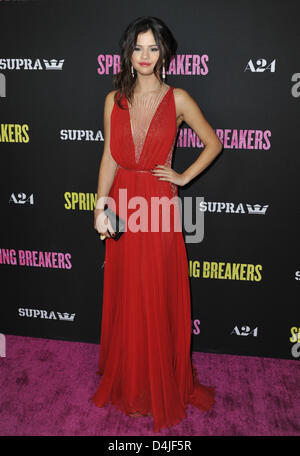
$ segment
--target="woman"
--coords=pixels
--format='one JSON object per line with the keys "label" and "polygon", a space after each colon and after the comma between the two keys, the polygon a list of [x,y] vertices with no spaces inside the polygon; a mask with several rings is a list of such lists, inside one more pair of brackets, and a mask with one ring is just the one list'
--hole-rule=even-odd
{"label": "woman", "polygon": [[[190,356],[191,328],[190,294],[187,257],[182,231],[178,229],[178,186],[184,186],[205,169],[221,151],[222,145],[211,126],[207,122],[197,104],[184,89],[176,88],[165,83],[165,74],[172,56],[176,53],[177,43],[167,26],[159,19],[152,17],[141,17],[129,24],[121,39],[121,70],[115,80],[115,89],[106,96],[104,110],[104,124],[105,142],[99,173],[96,209],[94,213],[94,227],[106,240],[101,336],[98,374],[103,375],[100,384],[92,399],[97,406],[102,407],[109,402],[130,416],[153,416],[155,432],[178,423],[185,417],[187,404],[191,404],[202,410],[209,410],[215,402],[215,388],[200,384]],[[199,136],[206,146],[197,160],[181,174],[171,168],[172,155],[179,127],[184,120]],[[126,222],[126,230],[116,242],[110,237],[114,235],[111,223],[104,213],[105,203]],[[158,199],[177,201],[173,206],[165,203],[162,208],[162,220],[171,212],[168,229],[162,229],[162,221],[158,212],[153,211],[154,203]]]}

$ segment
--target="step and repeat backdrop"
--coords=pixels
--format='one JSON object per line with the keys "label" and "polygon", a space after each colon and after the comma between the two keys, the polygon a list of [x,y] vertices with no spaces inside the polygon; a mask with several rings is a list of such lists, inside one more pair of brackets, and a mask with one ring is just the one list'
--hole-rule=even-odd
{"label": "step and repeat backdrop", "polygon": [[[0,333],[94,343],[100,341],[105,242],[101,241],[93,225],[93,211],[97,197],[97,181],[104,140],[103,113],[105,96],[113,89],[113,76],[120,71],[119,39],[126,26],[136,17],[147,15],[159,17],[169,26],[178,42],[178,50],[167,71],[166,83],[186,90],[196,101],[223,144],[223,151],[209,167],[186,186],[179,188],[179,197],[191,200],[194,220],[204,219],[204,237],[196,242],[190,242],[190,233],[184,232],[188,257],[192,304],[191,337],[194,351],[300,360],[300,322],[298,290],[300,286],[299,230],[299,127],[300,79],[298,6],[296,1],[247,2],[212,0],[208,2],[188,1],[102,2],[96,1],[0,1],[0,60],[1,238],[0,244],[1,310]],[[182,173],[202,152],[204,145],[187,124],[182,123],[177,137],[172,167]]]}

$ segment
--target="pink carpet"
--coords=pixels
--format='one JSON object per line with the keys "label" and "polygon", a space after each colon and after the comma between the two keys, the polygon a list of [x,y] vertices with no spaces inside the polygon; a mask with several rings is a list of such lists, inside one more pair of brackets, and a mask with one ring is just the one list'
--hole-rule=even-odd
{"label": "pink carpet", "polygon": [[199,353],[193,353],[193,359],[199,374],[199,380],[204,384],[216,386],[216,405],[208,412],[203,412],[189,405],[187,409],[187,416],[180,424],[153,434],[153,417],[130,418],[110,405],[98,409],[89,399],[95,391],[101,378],[96,375],[99,350],[99,345],[92,344],[6,335],[6,357],[0,358],[1,367],[0,392],[0,436],[7,436],[195,436],[293,436],[300,435],[300,361],[240,356]]}

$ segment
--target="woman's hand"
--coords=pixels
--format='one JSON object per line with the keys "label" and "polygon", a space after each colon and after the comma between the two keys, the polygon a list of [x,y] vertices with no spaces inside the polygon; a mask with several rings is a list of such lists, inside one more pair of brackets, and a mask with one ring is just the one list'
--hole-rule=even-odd
{"label": "woman's hand", "polygon": [[163,165],[155,165],[155,168],[151,170],[153,175],[157,176],[159,180],[162,180],[170,182],[179,186],[183,186],[187,183],[185,178],[183,175],[178,173],[170,167]]}
{"label": "woman's hand", "polygon": [[98,233],[103,235],[107,238],[109,238],[115,234],[113,230],[109,219],[104,212],[104,209],[95,209],[94,212],[94,227]]}

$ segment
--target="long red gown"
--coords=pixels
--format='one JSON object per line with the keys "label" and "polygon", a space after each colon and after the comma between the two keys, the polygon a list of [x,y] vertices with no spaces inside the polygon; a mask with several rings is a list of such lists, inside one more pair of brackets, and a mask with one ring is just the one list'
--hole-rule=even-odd
{"label": "long red gown", "polygon": [[[135,412],[153,416],[154,432],[159,432],[161,428],[173,426],[186,417],[186,405],[191,404],[202,410],[209,410],[215,402],[215,387],[202,386],[197,377],[197,372],[191,361],[190,351],[191,335],[191,307],[187,256],[182,230],[174,229],[179,212],[175,208],[170,219],[171,230],[163,232],[160,218],[158,231],[152,233],[150,220],[158,221],[157,215],[151,215],[151,197],[178,197],[178,187],[167,181],[160,180],[150,172],[159,163],[170,167],[177,132],[175,103],[173,91],[174,87],[163,84],[159,91],[151,94],[135,96],[132,106],[123,94],[121,98],[125,111],[114,104],[111,119],[110,147],[112,156],[119,165],[109,195],[115,202],[115,206],[107,204],[126,221],[127,231],[116,241],[107,237],[105,244],[104,282],[99,364],[97,374],[102,376],[99,387],[91,399],[100,408],[109,402],[128,415]],[[128,204],[131,197],[142,196],[150,207],[145,212],[149,217],[148,231],[134,231],[129,229],[128,220],[141,206]],[[126,193],[126,211],[119,200],[119,189]]]}

